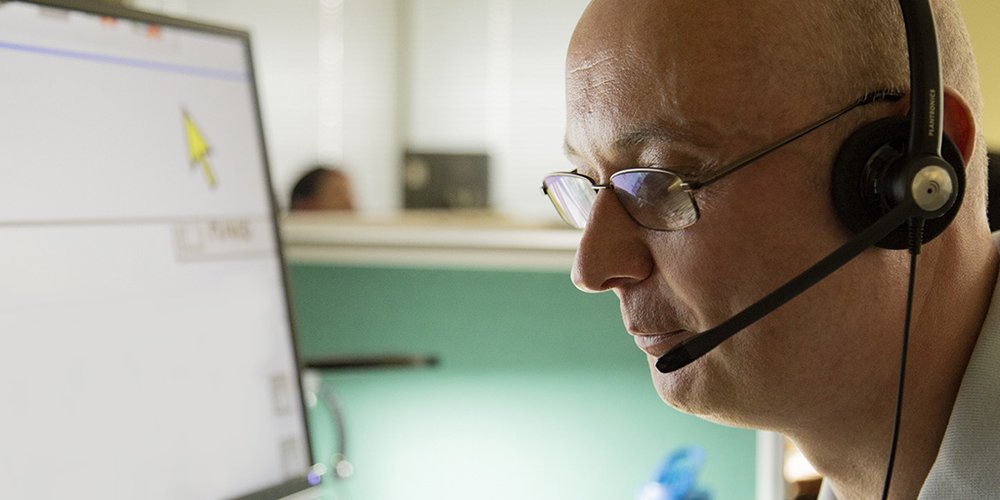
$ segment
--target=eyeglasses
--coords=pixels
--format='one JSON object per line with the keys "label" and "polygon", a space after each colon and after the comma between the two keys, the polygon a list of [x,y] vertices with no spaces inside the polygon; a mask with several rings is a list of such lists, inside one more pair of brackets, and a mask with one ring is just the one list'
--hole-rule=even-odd
{"label": "eyeglasses", "polygon": [[680,230],[691,226],[698,220],[700,213],[693,192],[731,174],[774,151],[802,137],[858,107],[876,102],[895,101],[901,98],[902,94],[886,91],[868,94],[845,107],[776,142],[740,159],[701,181],[686,181],[679,175],[666,168],[635,168],[618,171],[611,176],[607,184],[598,184],[591,178],[575,172],[559,172],[548,175],[543,181],[542,190],[549,198],[564,221],[574,228],[583,229],[590,218],[598,192],[610,188],[627,212],[637,224],[648,229],[664,231]]}

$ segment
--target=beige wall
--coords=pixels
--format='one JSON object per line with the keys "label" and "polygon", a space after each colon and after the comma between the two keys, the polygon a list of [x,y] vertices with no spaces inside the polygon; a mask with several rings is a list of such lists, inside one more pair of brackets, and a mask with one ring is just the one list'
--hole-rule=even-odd
{"label": "beige wall", "polygon": [[974,46],[980,72],[985,104],[985,113],[982,125],[988,145],[993,150],[1000,150],[1000,66],[996,63],[1000,50],[1000,0],[960,0],[959,2],[967,22]]}

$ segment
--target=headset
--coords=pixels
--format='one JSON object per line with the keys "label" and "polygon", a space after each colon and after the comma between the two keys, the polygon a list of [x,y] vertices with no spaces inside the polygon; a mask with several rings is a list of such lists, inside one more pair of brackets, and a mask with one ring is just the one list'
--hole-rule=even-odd
{"label": "headset", "polygon": [[[867,124],[852,134],[842,145],[836,158],[831,178],[831,189],[835,209],[840,221],[854,233],[860,233],[902,202],[906,187],[915,181],[928,183],[922,190],[911,193],[920,211],[913,216],[924,220],[923,244],[939,235],[952,221],[960,208],[965,186],[963,159],[957,147],[941,130],[942,94],[935,25],[928,2],[901,0],[906,26],[911,72],[911,109],[909,119],[887,118]],[[901,225],[875,245],[887,249],[903,249],[909,247],[907,232]],[[946,173],[951,186],[943,186],[932,178]],[[932,194],[926,191],[927,187],[941,189]],[[924,4],[921,9],[913,4]]]}
{"label": "headset", "polygon": [[941,234],[955,217],[960,207],[965,188],[964,163],[958,148],[942,132],[943,94],[938,43],[933,14],[929,0],[898,0],[905,26],[910,72],[910,109],[907,119],[887,118],[862,126],[843,143],[835,159],[831,176],[832,199],[838,219],[855,234],[848,242],[790,281],[721,324],[687,339],[658,359],[656,365],[659,372],[668,373],[680,369],[706,354],[724,341],[814,285],[868,248],[910,249],[911,266],[894,428],[882,498],[888,498],[899,428],[916,263],[921,245]]}

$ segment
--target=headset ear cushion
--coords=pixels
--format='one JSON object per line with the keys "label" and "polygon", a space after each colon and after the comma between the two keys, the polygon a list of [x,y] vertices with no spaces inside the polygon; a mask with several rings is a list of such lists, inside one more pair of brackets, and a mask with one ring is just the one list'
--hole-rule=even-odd
{"label": "headset ear cushion", "polygon": [[[867,124],[856,131],[843,143],[835,161],[831,176],[832,199],[838,218],[854,234],[858,234],[892,209],[883,200],[882,192],[891,182],[883,177],[892,164],[904,157],[909,133],[909,121],[901,118],[887,118]],[[939,218],[926,220],[923,239],[925,243],[940,234],[954,218],[960,208],[965,186],[964,166],[961,154],[949,137],[945,136],[942,142],[942,158],[955,169],[958,179],[958,197],[950,210]],[[901,227],[891,233],[876,245],[882,248],[893,249],[908,248],[907,228]]]}

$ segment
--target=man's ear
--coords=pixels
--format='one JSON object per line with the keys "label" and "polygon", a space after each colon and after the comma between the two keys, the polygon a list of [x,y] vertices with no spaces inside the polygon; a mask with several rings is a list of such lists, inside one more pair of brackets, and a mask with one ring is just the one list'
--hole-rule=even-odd
{"label": "man's ear", "polygon": [[944,103],[943,126],[943,132],[948,135],[958,148],[966,165],[973,154],[977,138],[976,122],[967,101],[952,86],[945,86],[943,99]]}

